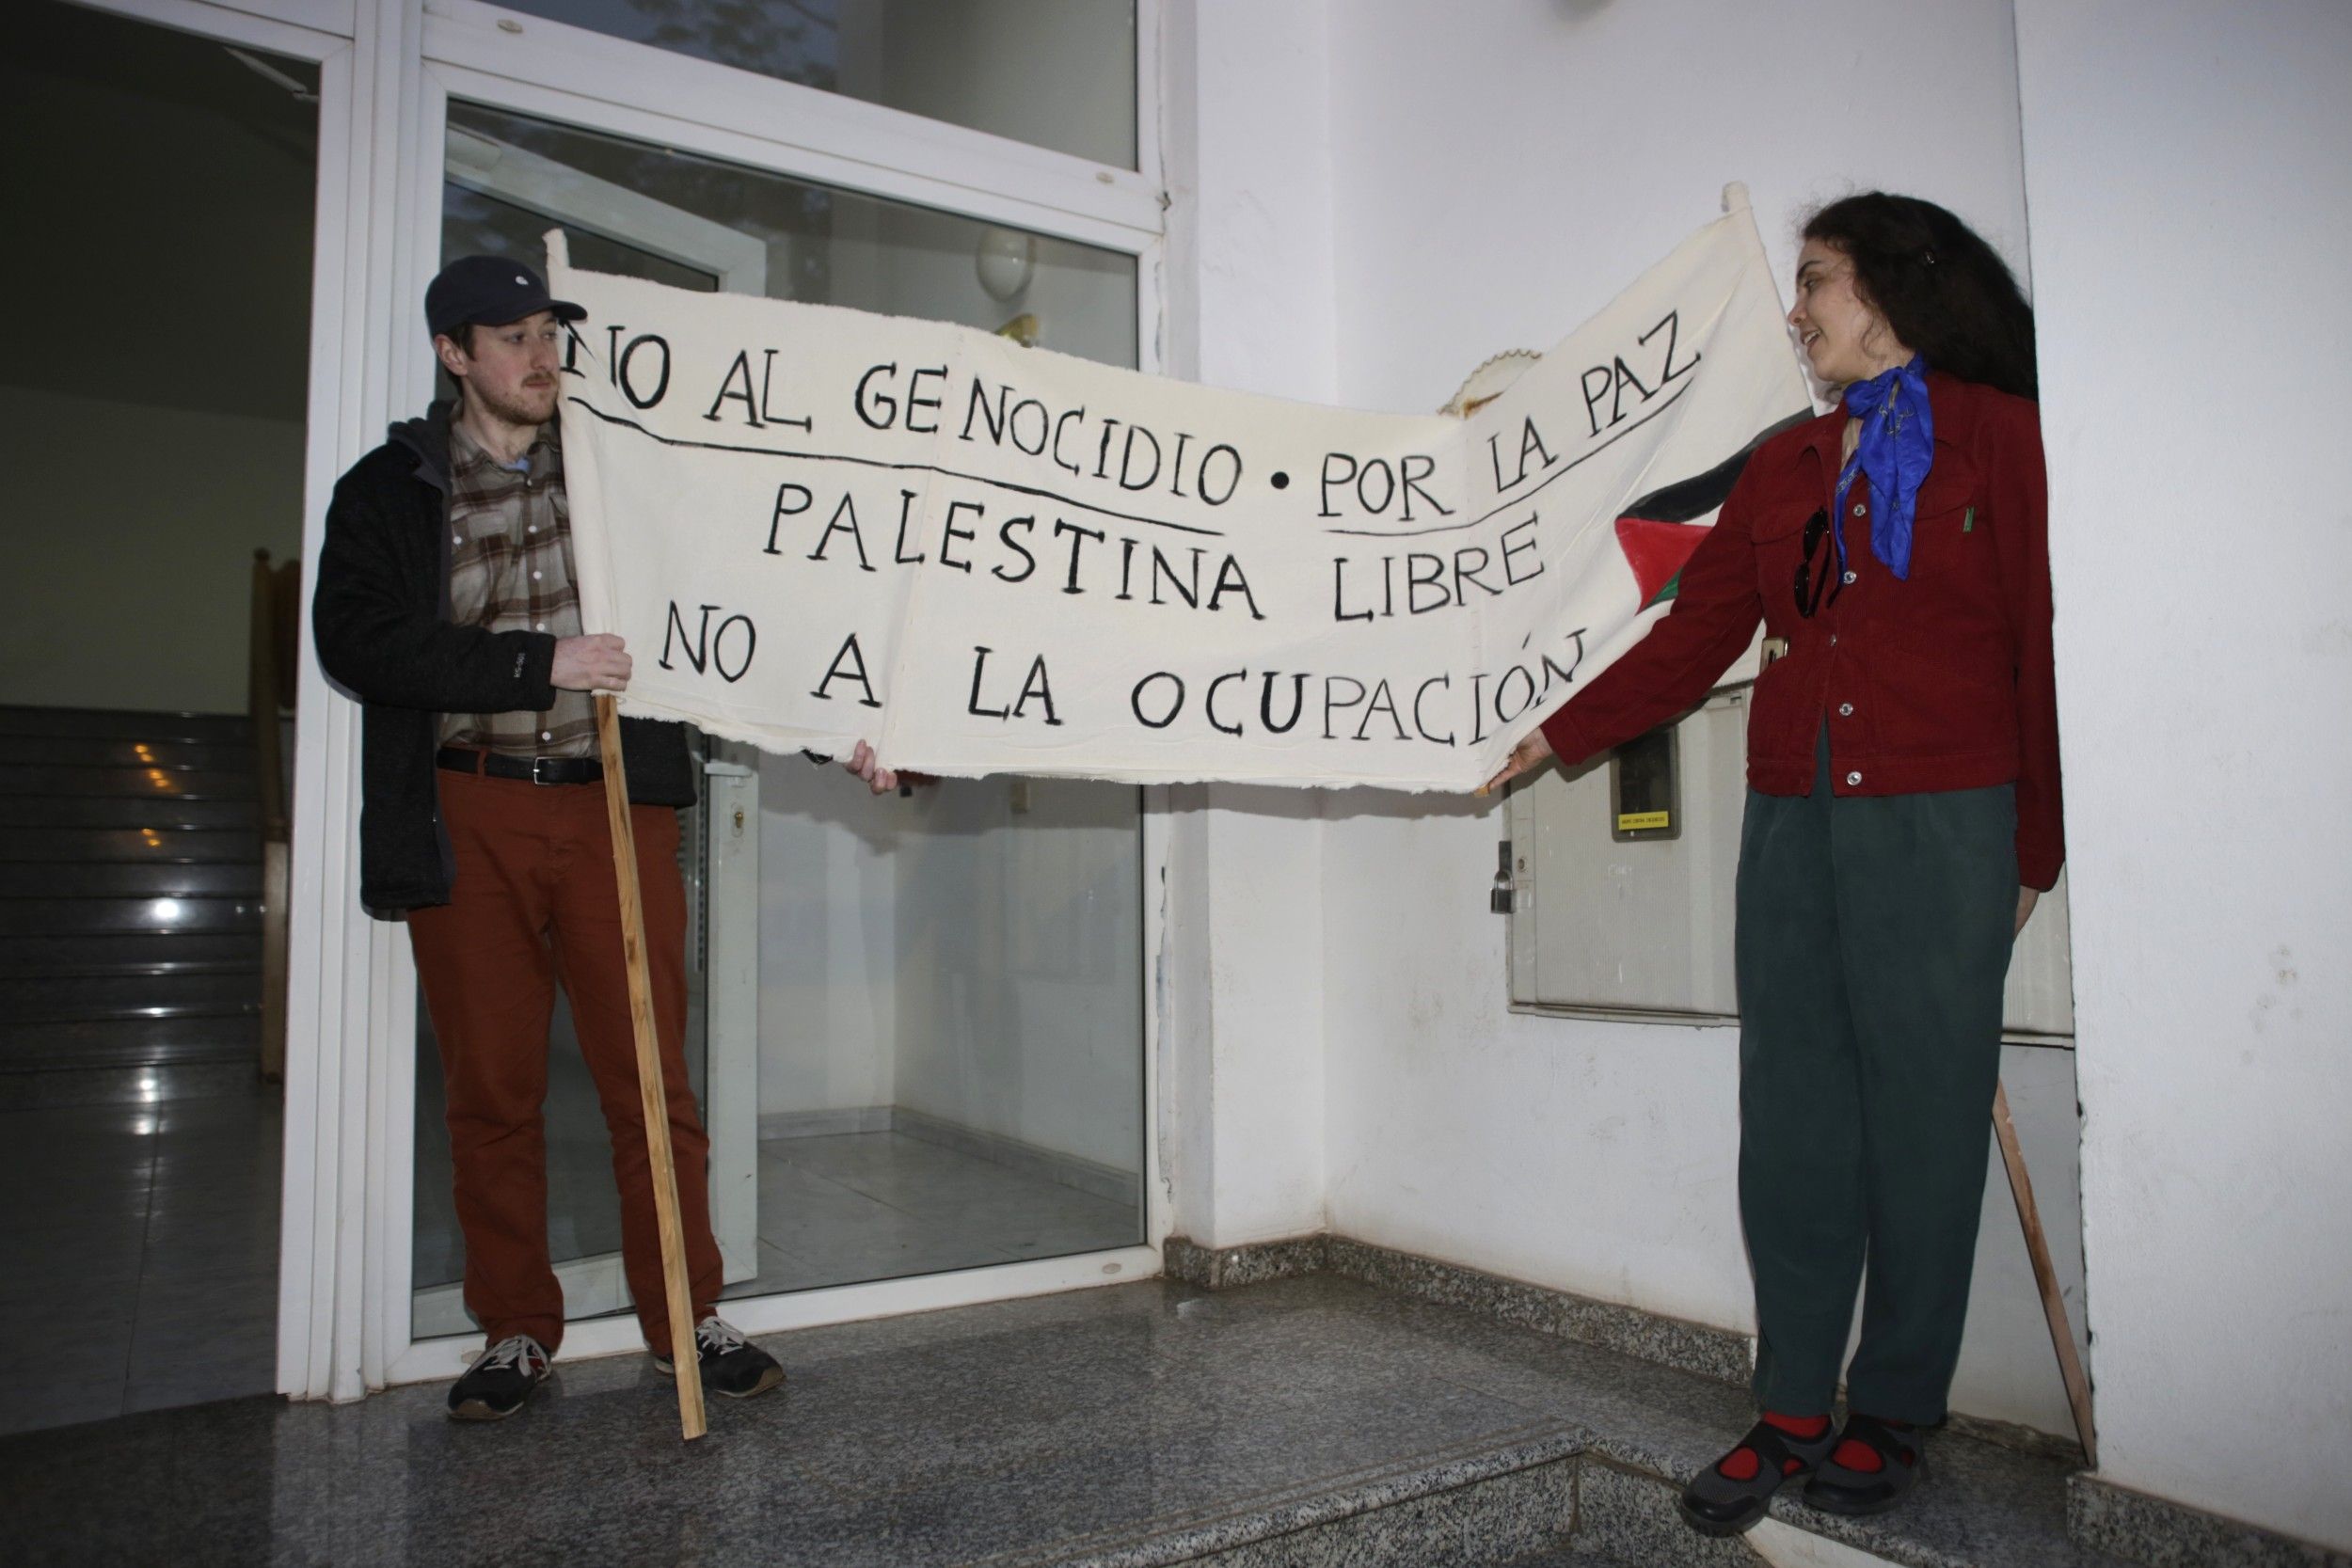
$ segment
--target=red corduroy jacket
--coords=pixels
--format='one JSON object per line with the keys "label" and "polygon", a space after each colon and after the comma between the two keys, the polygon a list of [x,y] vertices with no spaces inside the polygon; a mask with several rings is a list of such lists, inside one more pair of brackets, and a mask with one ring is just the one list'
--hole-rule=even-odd
{"label": "red corduroy jacket", "polygon": [[[1684,570],[1672,610],[1631,650],[1544,721],[1544,734],[1564,763],[1574,764],[1693,707],[1750,642],[1760,616],[1768,637],[1787,640],[1788,651],[1760,675],[1749,714],[1749,783],[1759,794],[1803,795],[1812,788],[1818,735],[1828,725],[1836,794],[1876,797],[2016,784],[2020,880],[2039,890],[2051,887],[2063,862],[2059,761],[2052,656],[2044,465],[2034,403],[1933,372],[1930,374],[1936,453],[1917,500],[1909,579],[1899,579],[1871,553],[1868,483],[1856,481],[1841,515],[1851,578],[1809,618],[1799,613],[1794,585],[1809,518],[1832,505],[1846,417],[1841,409],[1783,433],[1757,450]],[[1836,573],[1832,541],[1822,536],[1813,555],[1812,573]]]}

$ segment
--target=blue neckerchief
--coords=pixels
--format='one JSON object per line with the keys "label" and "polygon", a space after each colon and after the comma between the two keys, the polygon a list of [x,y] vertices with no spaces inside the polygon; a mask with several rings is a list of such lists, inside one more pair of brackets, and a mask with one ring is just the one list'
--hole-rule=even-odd
{"label": "blue neckerchief", "polygon": [[1837,479],[1834,506],[1837,521],[1831,530],[1842,575],[1847,558],[1843,523],[1847,496],[1858,473],[1868,478],[1872,501],[1871,551],[1899,579],[1908,580],[1917,492],[1931,469],[1933,454],[1933,425],[1923,360],[1915,356],[1906,364],[1847,388],[1844,402],[1850,417],[1861,422],[1855,455],[1846,463]]}

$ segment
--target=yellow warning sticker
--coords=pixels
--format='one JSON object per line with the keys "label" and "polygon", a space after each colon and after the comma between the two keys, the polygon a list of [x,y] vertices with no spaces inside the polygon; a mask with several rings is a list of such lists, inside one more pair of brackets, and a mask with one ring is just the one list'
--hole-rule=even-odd
{"label": "yellow warning sticker", "polygon": [[1638,813],[1621,813],[1616,819],[1617,832],[1634,832],[1664,829],[1671,826],[1671,814],[1668,810]]}

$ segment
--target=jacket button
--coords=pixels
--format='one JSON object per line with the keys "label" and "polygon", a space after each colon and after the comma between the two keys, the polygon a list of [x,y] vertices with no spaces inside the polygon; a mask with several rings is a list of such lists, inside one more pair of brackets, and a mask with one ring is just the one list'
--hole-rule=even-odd
{"label": "jacket button", "polygon": [[1851,717],[1853,712],[1853,705],[1849,702],[1840,705],[1837,710],[1840,717]]}
{"label": "jacket button", "polygon": [[1858,771],[1851,771],[1846,778],[1846,783],[1851,786],[1858,786],[1862,782],[1863,775]]}
{"label": "jacket button", "polygon": [[1850,585],[1857,580],[1858,575],[1855,571],[1849,570],[1843,574],[1843,582]]}
{"label": "jacket button", "polygon": [[1864,503],[1856,502],[1852,509],[1852,515],[1857,517],[1864,516],[1866,508]]}
{"label": "jacket button", "polygon": [[1836,645],[1838,639],[1837,635],[1833,633],[1828,640],[1829,644],[1833,646]]}

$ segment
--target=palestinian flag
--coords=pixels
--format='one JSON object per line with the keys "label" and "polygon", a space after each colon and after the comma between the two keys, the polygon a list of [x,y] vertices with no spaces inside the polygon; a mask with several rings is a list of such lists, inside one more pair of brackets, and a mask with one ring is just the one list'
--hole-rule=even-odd
{"label": "palestinian flag", "polygon": [[1815,417],[1809,411],[1785,420],[1758,434],[1745,448],[1708,471],[1638,498],[1614,522],[1620,547],[1636,578],[1643,610],[1673,599],[1678,591],[1680,574],[1709,527],[1754,451],[1770,437]]}

